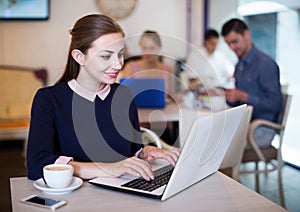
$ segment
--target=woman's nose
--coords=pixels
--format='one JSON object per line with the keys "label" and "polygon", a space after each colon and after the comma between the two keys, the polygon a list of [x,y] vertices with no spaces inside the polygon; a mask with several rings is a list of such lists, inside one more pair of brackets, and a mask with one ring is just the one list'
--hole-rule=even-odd
{"label": "woman's nose", "polygon": [[123,59],[118,59],[120,58],[116,59],[111,63],[112,68],[116,69],[117,70],[121,70],[123,65]]}

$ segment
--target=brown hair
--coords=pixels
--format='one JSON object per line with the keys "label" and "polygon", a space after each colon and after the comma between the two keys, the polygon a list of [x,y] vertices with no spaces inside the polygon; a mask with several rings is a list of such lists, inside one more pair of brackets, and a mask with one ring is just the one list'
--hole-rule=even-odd
{"label": "brown hair", "polygon": [[75,78],[76,79],[79,73],[80,66],[74,59],[71,54],[74,49],[80,50],[83,54],[87,53],[88,49],[92,47],[92,43],[101,36],[114,33],[120,33],[124,36],[124,32],[118,23],[109,17],[104,15],[97,14],[88,15],[83,17],[76,22],[74,26],[70,31],[71,36],[72,36],[68,54],[68,57],[64,72],[60,79],[56,83],[63,82],[67,82]]}

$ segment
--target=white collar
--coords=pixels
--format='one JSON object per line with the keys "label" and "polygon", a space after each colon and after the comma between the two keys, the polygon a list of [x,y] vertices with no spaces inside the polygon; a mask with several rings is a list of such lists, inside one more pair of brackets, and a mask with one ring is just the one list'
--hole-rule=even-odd
{"label": "white collar", "polygon": [[109,93],[111,88],[110,85],[107,84],[102,90],[95,92],[90,91],[81,86],[76,80],[77,79],[73,79],[68,82],[69,87],[77,94],[86,99],[92,102],[94,102],[94,101],[97,95],[101,100],[103,100],[107,97]]}

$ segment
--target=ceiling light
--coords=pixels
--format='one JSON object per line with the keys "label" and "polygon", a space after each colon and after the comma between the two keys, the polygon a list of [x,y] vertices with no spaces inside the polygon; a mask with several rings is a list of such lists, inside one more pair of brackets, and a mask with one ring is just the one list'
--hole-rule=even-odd
{"label": "ceiling light", "polygon": [[242,16],[247,16],[252,15],[269,13],[278,12],[283,10],[287,10],[288,8],[285,6],[284,5],[273,2],[267,1],[255,1],[257,2],[252,2],[241,5],[238,8],[238,13]]}

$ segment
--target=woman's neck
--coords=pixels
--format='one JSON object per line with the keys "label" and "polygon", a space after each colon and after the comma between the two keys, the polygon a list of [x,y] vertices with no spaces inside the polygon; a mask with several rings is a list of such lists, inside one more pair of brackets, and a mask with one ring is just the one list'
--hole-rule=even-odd
{"label": "woman's neck", "polygon": [[81,86],[90,91],[95,92],[102,90],[105,86],[104,82],[99,84],[99,82],[91,79],[91,77],[85,72],[83,72],[81,71],[76,80]]}

